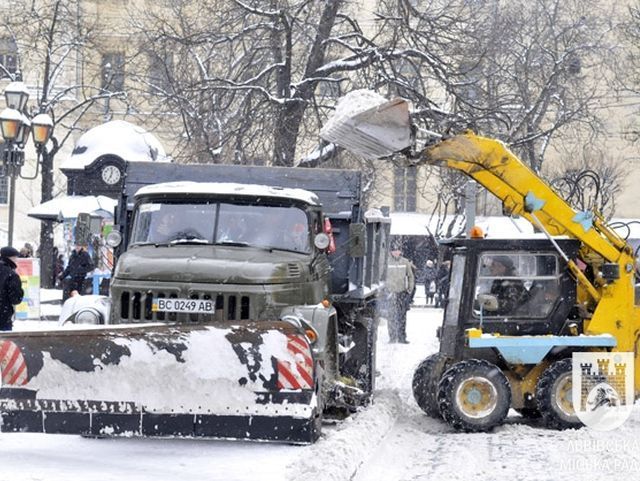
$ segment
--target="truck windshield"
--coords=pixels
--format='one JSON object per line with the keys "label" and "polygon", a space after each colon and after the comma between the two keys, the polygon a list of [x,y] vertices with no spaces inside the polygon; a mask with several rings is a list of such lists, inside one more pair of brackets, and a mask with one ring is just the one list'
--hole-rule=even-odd
{"label": "truck windshield", "polygon": [[227,203],[153,203],[141,203],[136,210],[131,240],[131,244],[182,244],[186,243],[221,244],[244,246],[252,246],[308,253],[310,249],[309,221],[304,210],[291,206],[252,205]]}

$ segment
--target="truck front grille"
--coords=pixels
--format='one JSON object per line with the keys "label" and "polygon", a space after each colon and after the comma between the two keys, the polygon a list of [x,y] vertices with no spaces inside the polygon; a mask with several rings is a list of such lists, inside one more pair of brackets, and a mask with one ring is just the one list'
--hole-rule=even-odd
{"label": "truck front grille", "polygon": [[144,291],[123,291],[120,296],[120,323],[165,321],[172,322],[196,322],[249,320],[250,314],[250,296],[224,294],[191,293],[188,298],[192,299],[215,300],[215,314],[201,314],[152,312],[153,298],[178,298],[179,296],[175,293]]}

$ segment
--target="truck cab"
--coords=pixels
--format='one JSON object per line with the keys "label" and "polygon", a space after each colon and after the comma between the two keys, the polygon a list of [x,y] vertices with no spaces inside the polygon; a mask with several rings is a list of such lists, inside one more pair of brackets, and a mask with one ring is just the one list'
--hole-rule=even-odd
{"label": "truck cab", "polygon": [[272,320],[281,318],[284,310],[296,305],[316,305],[328,296],[329,265],[325,251],[328,245],[320,205],[314,193],[300,189],[275,188],[261,185],[225,183],[173,182],[142,187],[135,195],[131,228],[126,249],[119,258],[113,277],[111,288],[113,302],[111,324],[162,321],[178,322],[257,320]]}

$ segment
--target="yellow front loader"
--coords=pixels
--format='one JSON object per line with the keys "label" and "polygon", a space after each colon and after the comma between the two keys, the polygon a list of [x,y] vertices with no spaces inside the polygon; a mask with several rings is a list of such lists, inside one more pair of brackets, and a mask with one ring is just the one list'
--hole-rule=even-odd
{"label": "yellow front loader", "polygon": [[[611,407],[630,406],[640,393],[640,360],[637,355],[640,323],[640,311],[635,302],[635,258],[631,246],[609,227],[598,212],[577,212],[543,180],[520,160],[500,141],[482,137],[470,132],[439,140],[416,152],[412,139],[408,104],[403,100],[374,101],[363,107],[362,92],[354,92],[341,100],[341,115],[330,120],[321,135],[327,140],[366,158],[378,158],[402,151],[412,165],[439,165],[460,171],[472,178],[501,200],[506,213],[527,218],[539,233],[535,238],[512,240],[468,239],[449,242],[452,264],[450,286],[443,324],[440,330],[440,350],[423,361],[415,371],[413,382],[414,395],[420,407],[429,415],[443,418],[455,428],[468,431],[484,431],[502,423],[511,407],[526,416],[540,417],[547,426],[561,429],[581,426],[585,420],[575,408],[581,394],[590,395],[585,383],[575,390],[579,372],[574,372],[572,360],[579,353],[602,353],[593,363],[602,394],[598,406],[604,403]],[[622,355],[614,357],[609,370],[604,353],[633,353],[633,389],[626,394],[612,389],[609,398],[603,386],[614,385],[615,369],[622,373]],[[518,302],[511,307],[500,299],[500,292],[510,290],[517,293]],[[582,363],[582,374],[590,372],[591,364]],[[385,119],[391,119],[387,133],[382,129]],[[616,389],[625,388],[623,381]]]}

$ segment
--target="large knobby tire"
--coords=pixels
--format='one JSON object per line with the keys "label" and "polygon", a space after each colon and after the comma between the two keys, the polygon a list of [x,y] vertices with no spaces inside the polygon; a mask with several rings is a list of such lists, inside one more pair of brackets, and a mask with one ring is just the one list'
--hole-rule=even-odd
{"label": "large knobby tire", "polygon": [[429,416],[435,418],[441,418],[437,400],[438,385],[443,373],[447,368],[447,357],[439,353],[434,353],[422,361],[415,370],[412,383],[413,395],[419,407]]}
{"label": "large knobby tire", "polygon": [[555,362],[543,372],[538,381],[536,388],[536,398],[543,423],[546,427],[560,430],[574,428],[579,428],[583,426],[574,411],[572,400],[572,359],[568,358]]}
{"label": "large knobby tire", "polygon": [[437,396],[440,413],[445,421],[455,429],[470,432],[478,432],[487,431],[498,425],[502,424],[508,413],[511,403],[511,392],[508,380],[502,371],[496,366],[484,360],[471,359],[456,363],[444,373],[439,383]]}

